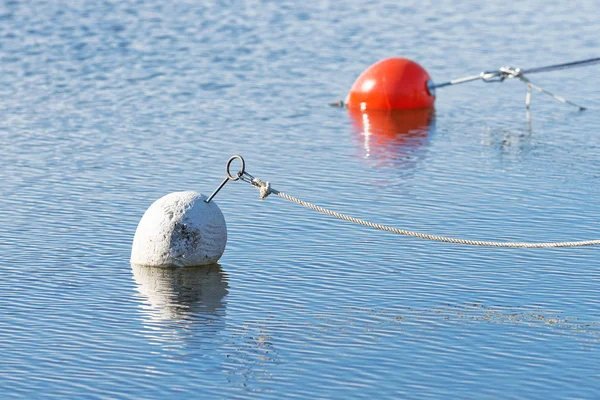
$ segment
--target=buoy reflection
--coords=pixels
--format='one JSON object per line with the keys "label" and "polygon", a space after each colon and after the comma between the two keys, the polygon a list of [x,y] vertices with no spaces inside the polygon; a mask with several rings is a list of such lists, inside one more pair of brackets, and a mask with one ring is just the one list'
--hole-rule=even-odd
{"label": "buoy reflection", "polygon": [[355,127],[355,136],[361,147],[361,155],[365,158],[369,158],[384,162],[391,160],[399,162],[411,160],[418,156],[418,151],[427,144],[430,136],[433,132],[435,119],[433,108],[405,110],[371,110],[347,109]]}
{"label": "buoy reflection", "polygon": [[225,303],[223,299],[228,293],[228,285],[220,266],[216,264],[206,266],[161,268],[162,267],[149,267],[132,264],[132,270],[134,279],[137,284],[137,290],[148,299],[149,307],[147,311],[151,320],[187,320],[202,321],[210,325],[215,323],[225,315]]}

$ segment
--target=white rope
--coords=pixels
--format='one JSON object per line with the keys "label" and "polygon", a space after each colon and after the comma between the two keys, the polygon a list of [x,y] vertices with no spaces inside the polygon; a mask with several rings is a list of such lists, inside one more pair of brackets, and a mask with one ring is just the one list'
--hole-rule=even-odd
{"label": "white rope", "polygon": [[600,240],[569,241],[565,242],[509,242],[489,241],[462,239],[421,233],[374,223],[333,211],[299,199],[276,190],[271,187],[269,182],[264,182],[259,179],[253,177],[247,181],[260,190],[260,198],[264,199],[270,194],[275,194],[289,201],[321,213],[350,222],[368,227],[398,234],[408,236],[434,241],[477,246],[513,248],[544,248],[575,247],[599,245]]}

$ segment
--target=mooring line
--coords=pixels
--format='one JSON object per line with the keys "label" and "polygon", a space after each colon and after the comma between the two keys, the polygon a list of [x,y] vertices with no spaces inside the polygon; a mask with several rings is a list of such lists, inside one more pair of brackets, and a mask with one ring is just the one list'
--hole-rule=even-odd
{"label": "mooring line", "polygon": [[494,71],[485,71],[478,74],[454,79],[443,83],[430,85],[430,89],[437,89],[437,88],[465,83],[477,80],[481,80],[487,83],[494,82],[501,82],[508,78],[513,78],[525,75],[526,74],[548,72],[586,66],[600,63],[600,57],[583,60],[528,69],[509,67],[502,67]]}
{"label": "mooring line", "polygon": [[583,60],[552,65],[541,67],[526,69],[521,70],[521,73],[526,74],[546,72],[550,72],[552,71],[568,69],[577,67],[581,67],[595,64],[600,63],[600,57],[595,57],[597,58],[592,58]]}
{"label": "mooring line", "polygon": [[503,67],[495,71],[491,71],[483,72],[478,75],[467,76],[442,83],[437,85],[432,82],[427,89],[433,94],[437,88],[475,81],[480,79],[486,83],[495,82],[503,82],[505,79],[516,78],[527,85],[527,95],[525,98],[525,104],[528,109],[531,103],[531,90],[532,88],[561,102],[577,108],[581,111],[585,110],[585,107],[576,104],[541,87],[532,83],[525,75],[534,73],[556,71],[569,68],[582,67],[588,65],[600,63],[600,58],[590,58],[589,60],[577,61],[563,64],[551,65],[544,67],[525,69],[509,67]]}
{"label": "mooring line", "polygon": [[266,182],[254,177],[245,171],[245,164],[241,156],[237,155],[229,159],[227,166],[227,174],[230,178],[229,168],[232,160],[236,158],[242,160],[242,167],[237,173],[237,179],[231,180],[240,180],[249,183],[260,191],[259,199],[266,199],[270,194],[274,194],[284,199],[315,211],[346,221],[376,229],[389,232],[433,241],[467,245],[476,246],[511,248],[547,248],[576,247],[600,245],[600,240],[567,241],[559,242],[509,242],[477,240],[463,239],[429,234],[407,230],[371,222],[341,213],[304,201],[272,188],[270,183]]}
{"label": "mooring line", "polygon": [[600,63],[600,57],[583,60],[528,69],[508,67],[502,67],[495,71],[485,71],[478,74],[455,79],[438,84],[432,82],[428,85],[428,89],[432,94],[438,88],[460,84],[478,80],[488,83],[495,82],[502,82],[506,79],[513,78],[517,78],[527,85],[528,91],[526,98],[526,105],[529,109],[531,98],[531,89],[533,88],[559,101],[577,108],[581,111],[585,110],[586,108],[554,94],[534,84],[523,75],[527,74],[547,72],[562,70],[591,65]]}

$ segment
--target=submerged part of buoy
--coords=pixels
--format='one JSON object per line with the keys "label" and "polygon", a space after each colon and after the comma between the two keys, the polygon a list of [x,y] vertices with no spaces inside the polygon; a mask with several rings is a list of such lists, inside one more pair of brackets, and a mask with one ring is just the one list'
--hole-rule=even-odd
{"label": "submerged part of buoy", "polygon": [[435,98],[432,81],[427,71],[415,62],[404,58],[389,58],[378,62],[367,69],[358,77],[352,86],[345,102],[347,107],[363,110],[380,109],[394,110],[399,109],[407,109],[428,108],[433,106]]}
{"label": "submerged part of buoy", "polygon": [[227,240],[227,232],[225,220],[221,211],[214,201],[206,203],[207,197],[199,193],[191,191],[185,191],[168,194],[154,202],[145,213],[137,228],[132,246],[131,263],[146,266],[195,266],[216,263],[223,254]]}

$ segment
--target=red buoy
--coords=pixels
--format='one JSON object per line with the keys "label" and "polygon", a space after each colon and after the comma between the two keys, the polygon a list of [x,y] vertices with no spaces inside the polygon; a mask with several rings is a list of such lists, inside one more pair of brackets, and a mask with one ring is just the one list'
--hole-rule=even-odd
{"label": "red buoy", "polygon": [[375,109],[412,109],[432,107],[435,99],[435,94],[430,92],[431,79],[427,71],[415,62],[404,58],[388,58],[376,63],[363,72],[355,81],[346,100],[346,106],[350,108],[357,108],[362,110]]}

